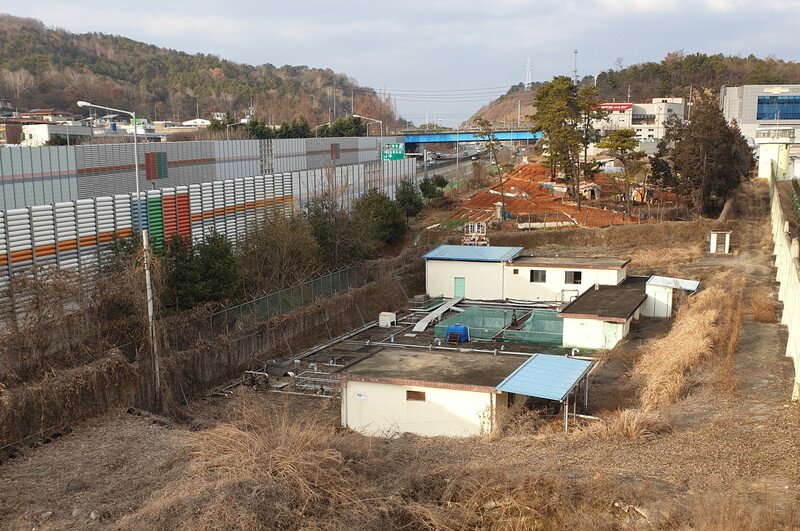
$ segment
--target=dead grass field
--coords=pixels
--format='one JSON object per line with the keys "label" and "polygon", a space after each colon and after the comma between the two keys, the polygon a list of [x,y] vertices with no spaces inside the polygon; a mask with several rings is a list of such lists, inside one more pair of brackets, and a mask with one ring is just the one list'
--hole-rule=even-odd
{"label": "dead grass field", "polygon": [[[756,320],[758,291],[769,288],[769,257],[762,247],[763,212],[756,211],[739,221],[743,253],[723,259],[705,257],[700,246],[706,226],[670,223],[646,234],[636,225],[627,236],[620,228],[575,233],[574,241],[584,250],[617,249],[630,240],[638,269],[673,270],[703,282],[702,291],[682,301],[672,324],[653,339],[633,339],[626,347],[603,353],[602,367],[595,377],[589,403],[597,420],[586,419],[565,435],[559,421],[531,413],[521,416],[503,433],[465,439],[429,438],[406,435],[394,438],[370,438],[338,428],[338,401],[311,397],[286,397],[243,389],[232,398],[211,397],[193,402],[187,412],[194,420],[181,425],[122,412],[86,422],[57,441],[26,451],[0,465],[0,521],[5,529],[290,529],[525,530],[532,529],[701,530],[799,529],[800,449],[800,410],[788,404],[792,378],[791,362],[783,358],[779,324]],[[569,240],[549,233],[525,235],[526,245],[562,246]]]}

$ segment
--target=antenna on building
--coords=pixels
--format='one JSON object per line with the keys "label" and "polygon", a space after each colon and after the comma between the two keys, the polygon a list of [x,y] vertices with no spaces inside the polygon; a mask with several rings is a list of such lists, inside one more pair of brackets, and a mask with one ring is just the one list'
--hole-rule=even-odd
{"label": "antenna on building", "polygon": [[631,86],[629,83],[627,93],[627,103],[630,103],[631,97]]}
{"label": "antenna on building", "polygon": [[525,63],[525,67],[524,69],[526,74],[525,79],[524,90],[531,90],[532,78],[532,63],[530,58],[528,58]]}
{"label": "antenna on building", "polygon": [[573,48],[574,59],[573,80],[573,84],[577,86],[577,58],[578,50],[576,47],[574,50]]}

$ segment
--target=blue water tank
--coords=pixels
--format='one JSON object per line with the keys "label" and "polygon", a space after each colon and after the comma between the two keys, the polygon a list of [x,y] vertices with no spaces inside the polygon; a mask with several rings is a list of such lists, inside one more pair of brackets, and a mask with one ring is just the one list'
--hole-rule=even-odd
{"label": "blue water tank", "polygon": [[115,132],[117,131],[117,124],[113,122],[109,123],[110,131]]}
{"label": "blue water tank", "polygon": [[458,324],[448,325],[446,332],[448,339],[451,333],[459,333],[459,342],[465,342],[469,341],[469,334],[468,327],[464,325]]}
{"label": "blue water tank", "polygon": [[504,211],[504,219],[506,220],[510,220],[511,218],[511,213],[506,211],[505,213]]}

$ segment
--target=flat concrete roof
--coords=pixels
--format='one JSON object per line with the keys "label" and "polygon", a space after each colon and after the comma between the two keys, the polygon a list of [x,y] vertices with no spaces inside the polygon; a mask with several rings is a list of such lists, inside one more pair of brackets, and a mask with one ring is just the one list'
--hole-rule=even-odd
{"label": "flat concrete roof", "polygon": [[479,392],[497,393],[496,387],[529,358],[525,356],[513,355],[500,355],[400,348],[385,348],[332,375],[342,380],[346,380],[455,389]]}
{"label": "flat concrete roof", "polygon": [[618,270],[624,268],[630,261],[630,259],[615,258],[609,257],[545,257],[523,256],[517,258],[506,266],[511,267],[521,266],[532,267],[557,268],[597,269],[614,269]]}
{"label": "flat concrete roof", "polygon": [[645,291],[646,283],[649,277],[628,277],[618,286],[598,286],[598,289],[591,288],[570,303],[558,313],[559,317],[585,319],[594,319],[611,322],[624,322],[634,314],[647,298]]}

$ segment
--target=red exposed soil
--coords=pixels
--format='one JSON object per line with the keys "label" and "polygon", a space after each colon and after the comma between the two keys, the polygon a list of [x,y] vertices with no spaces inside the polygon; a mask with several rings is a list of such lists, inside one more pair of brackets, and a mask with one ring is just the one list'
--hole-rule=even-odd
{"label": "red exposed soil", "polygon": [[[504,182],[505,208],[514,221],[519,215],[521,221],[526,220],[528,215],[548,215],[552,221],[568,221],[567,215],[581,225],[593,227],[629,223],[638,223],[637,219],[625,221],[621,212],[603,209],[591,206],[592,201],[583,200],[581,212],[572,198],[557,197],[541,184],[549,181],[548,170],[536,162],[518,166]],[[495,203],[500,201],[500,184],[487,191],[481,192],[463,202],[459,211],[452,215],[450,219],[468,219],[472,221],[488,221],[494,215]],[[616,186],[611,178],[604,175],[599,177],[594,181],[601,186],[605,195],[616,194]]]}

